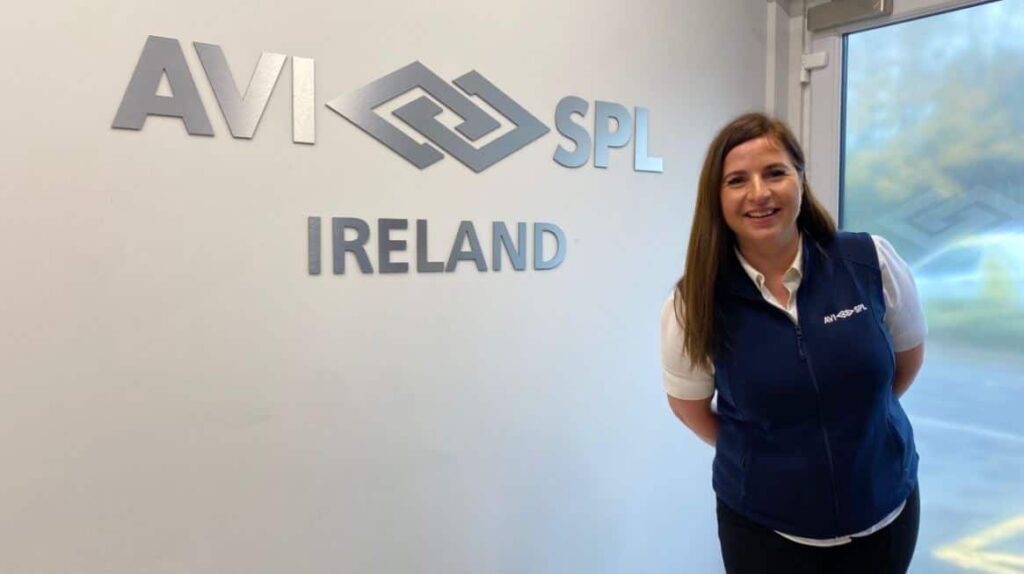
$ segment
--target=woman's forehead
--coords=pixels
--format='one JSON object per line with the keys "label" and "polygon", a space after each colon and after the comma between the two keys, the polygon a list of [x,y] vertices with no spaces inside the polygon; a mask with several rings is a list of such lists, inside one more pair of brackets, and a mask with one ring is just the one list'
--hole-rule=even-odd
{"label": "woman's forehead", "polygon": [[744,142],[736,146],[726,155],[724,163],[728,172],[730,164],[734,169],[741,166],[754,163],[758,164],[783,163],[791,163],[790,157],[776,137],[764,136]]}

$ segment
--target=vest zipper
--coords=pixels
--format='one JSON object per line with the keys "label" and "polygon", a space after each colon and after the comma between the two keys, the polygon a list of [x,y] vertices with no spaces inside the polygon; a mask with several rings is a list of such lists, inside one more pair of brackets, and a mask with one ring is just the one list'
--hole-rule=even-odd
{"label": "vest zipper", "polygon": [[819,425],[821,429],[825,445],[827,459],[829,467],[829,475],[833,493],[833,498],[835,514],[838,520],[839,512],[839,507],[837,493],[837,487],[835,481],[835,472],[832,452],[829,439],[822,415],[821,395],[820,390],[809,354],[805,351],[803,340],[802,331],[798,323],[794,323],[797,339],[798,351],[801,358],[806,361],[812,384],[814,387],[818,409]]}

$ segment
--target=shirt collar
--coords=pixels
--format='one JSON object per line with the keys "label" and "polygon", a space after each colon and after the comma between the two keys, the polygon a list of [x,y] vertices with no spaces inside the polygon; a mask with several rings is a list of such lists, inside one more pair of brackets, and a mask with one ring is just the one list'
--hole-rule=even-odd
{"label": "shirt collar", "polygon": [[[783,283],[792,282],[798,283],[802,277],[803,257],[803,239],[802,234],[798,234],[798,246],[794,259],[783,276]],[[742,255],[737,247],[734,248],[735,253],[744,271],[757,287],[760,291],[764,289],[765,279],[764,275],[752,266]]]}

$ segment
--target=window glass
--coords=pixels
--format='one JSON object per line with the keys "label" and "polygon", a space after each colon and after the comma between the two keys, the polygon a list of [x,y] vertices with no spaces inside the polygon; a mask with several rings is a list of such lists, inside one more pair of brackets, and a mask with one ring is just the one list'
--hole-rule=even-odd
{"label": "window glass", "polygon": [[1004,0],[849,35],[846,40],[841,224],[845,228],[877,234],[889,239],[913,271],[929,323],[925,367],[902,402],[913,422],[921,460],[922,525],[912,572],[1024,572],[1024,0]]}

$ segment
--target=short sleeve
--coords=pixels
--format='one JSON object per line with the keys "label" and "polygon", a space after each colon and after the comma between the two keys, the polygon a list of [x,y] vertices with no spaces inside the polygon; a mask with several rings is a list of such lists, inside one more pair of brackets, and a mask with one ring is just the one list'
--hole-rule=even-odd
{"label": "short sleeve", "polygon": [[667,394],[678,399],[691,400],[705,399],[714,395],[714,381],[712,373],[703,368],[692,365],[683,352],[683,331],[675,316],[673,291],[664,303],[661,313],[661,353],[664,388]]}
{"label": "short sleeve", "polygon": [[893,342],[894,351],[901,352],[914,348],[923,343],[927,334],[926,320],[912,275],[909,267],[885,238],[872,235],[878,255],[886,306],[885,323]]}

